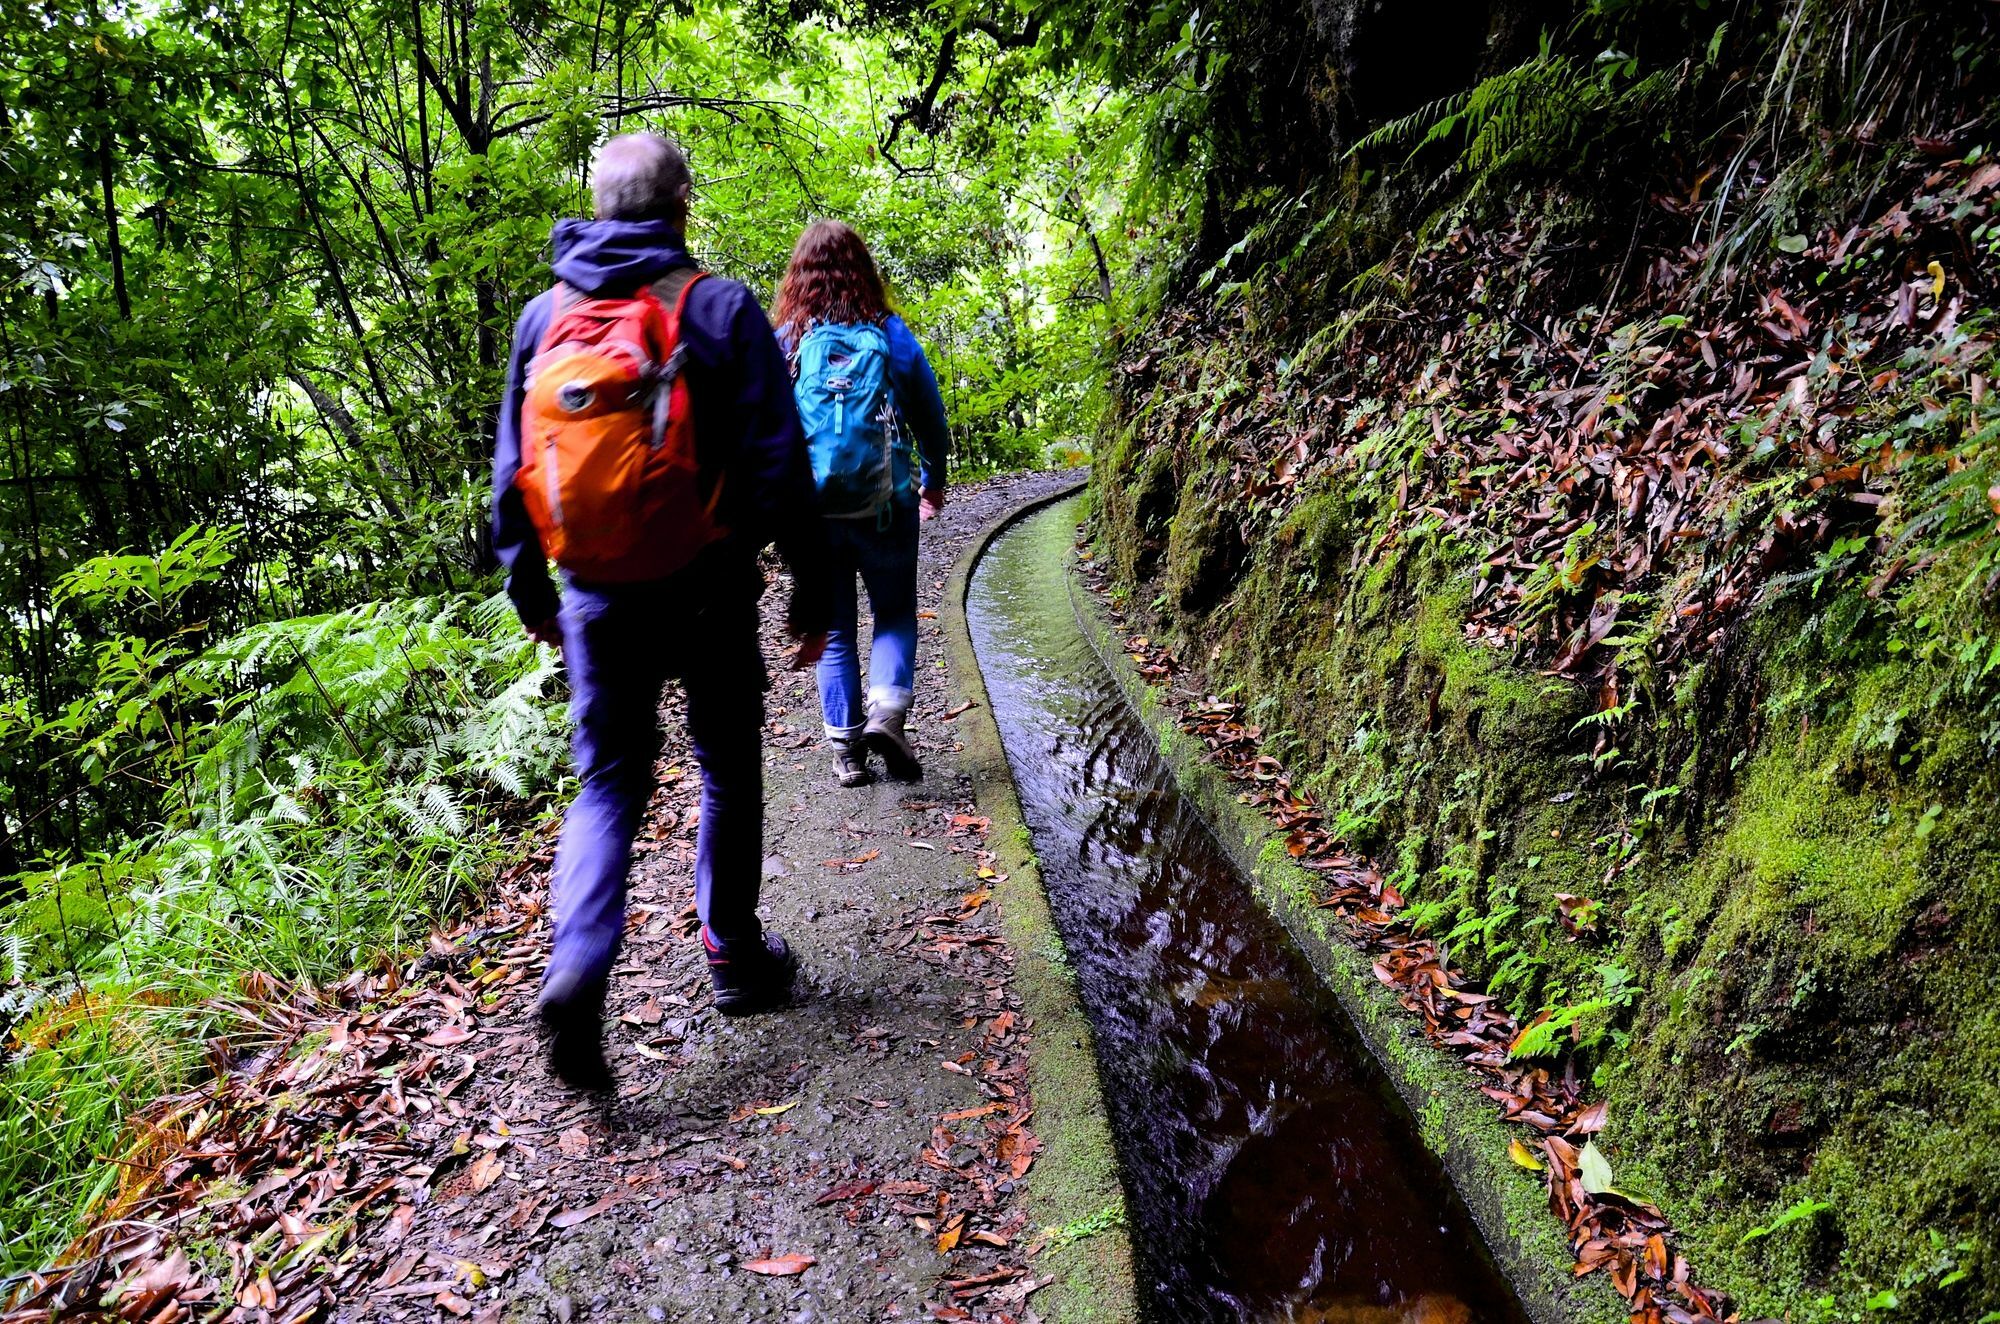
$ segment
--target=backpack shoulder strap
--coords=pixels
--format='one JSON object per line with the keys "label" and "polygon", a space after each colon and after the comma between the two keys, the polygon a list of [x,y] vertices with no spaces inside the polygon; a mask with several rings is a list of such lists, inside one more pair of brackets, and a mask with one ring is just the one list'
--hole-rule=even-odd
{"label": "backpack shoulder strap", "polygon": [[680,329],[690,291],[708,273],[692,264],[673,269],[648,287],[666,313],[667,331],[672,344],[664,369],[664,376],[669,383],[678,373],[685,359],[685,351]]}
{"label": "backpack shoulder strap", "polygon": [[565,311],[579,301],[582,296],[565,282],[558,281],[549,291],[550,299],[549,313],[537,346],[537,355],[545,353],[552,347],[553,335]]}
{"label": "backpack shoulder strap", "polygon": [[684,303],[688,290],[707,273],[700,268],[692,265],[675,268],[654,282],[651,287],[656,297],[674,313],[676,324],[684,307]]}
{"label": "backpack shoulder strap", "polygon": [[684,369],[687,358],[686,346],[680,331],[689,291],[707,273],[692,265],[675,268],[651,284],[650,291],[666,311],[667,334],[672,345],[660,367],[653,397],[653,445],[657,448],[665,436],[672,388]]}

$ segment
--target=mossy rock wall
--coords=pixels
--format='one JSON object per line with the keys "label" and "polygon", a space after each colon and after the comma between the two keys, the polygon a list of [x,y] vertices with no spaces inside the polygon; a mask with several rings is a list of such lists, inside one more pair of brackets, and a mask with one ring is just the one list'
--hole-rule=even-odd
{"label": "mossy rock wall", "polygon": [[2000,773],[1980,742],[1993,715],[1938,702],[1946,671],[1894,646],[1898,628],[1927,609],[1922,582],[1888,609],[1851,587],[1822,599],[1784,599],[1752,616],[1668,691],[1647,695],[1642,755],[1604,758],[1594,695],[1466,638],[1478,564],[1465,549],[1436,537],[1376,544],[1366,486],[1333,473],[1269,520],[1246,517],[1224,440],[1174,426],[1181,402],[1139,390],[1126,404],[1094,475],[1098,538],[1131,606],[1247,713],[1348,840],[1372,852],[1458,962],[1529,1016],[1546,1007],[1574,1020],[1557,1045],[1609,1098],[1611,1123],[1603,1141],[1621,1185],[1653,1196],[1674,1220],[1699,1280],[1729,1290],[1748,1318],[1990,1320],[2000,1304]]}

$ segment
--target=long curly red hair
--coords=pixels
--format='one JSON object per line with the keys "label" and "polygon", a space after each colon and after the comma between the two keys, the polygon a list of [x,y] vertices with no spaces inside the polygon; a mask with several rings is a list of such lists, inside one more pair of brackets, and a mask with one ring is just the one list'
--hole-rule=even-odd
{"label": "long curly red hair", "polygon": [[872,256],[858,232],[838,220],[818,220],[807,227],[798,240],[777,294],[772,318],[781,335],[796,338],[815,323],[849,324],[882,321],[890,311],[882,279]]}

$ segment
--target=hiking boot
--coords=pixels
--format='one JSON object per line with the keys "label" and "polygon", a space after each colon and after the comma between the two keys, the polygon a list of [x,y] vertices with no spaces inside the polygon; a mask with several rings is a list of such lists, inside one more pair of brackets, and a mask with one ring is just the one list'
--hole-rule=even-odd
{"label": "hiking boot", "polygon": [[834,739],[830,741],[833,755],[833,769],[839,784],[843,787],[856,787],[867,784],[872,778],[866,761],[867,747],[860,739],[846,740]]}
{"label": "hiking boot", "polygon": [[902,781],[916,781],[922,778],[922,767],[915,750],[905,731],[905,712],[900,709],[883,707],[872,709],[862,736],[868,748],[881,755],[890,776]]}
{"label": "hiking boot", "polygon": [[604,981],[557,980],[545,986],[538,1004],[538,1015],[547,1047],[549,1070],[561,1083],[574,1090],[597,1093],[609,1091],[614,1082],[603,1052],[603,1006],[606,990]]}
{"label": "hiking boot", "polygon": [[790,1001],[792,987],[798,968],[798,960],[783,939],[767,931],[760,944],[740,951],[724,951],[704,925],[702,935],[718,1011],[727,1016],[741,1016],[783,1007]]}

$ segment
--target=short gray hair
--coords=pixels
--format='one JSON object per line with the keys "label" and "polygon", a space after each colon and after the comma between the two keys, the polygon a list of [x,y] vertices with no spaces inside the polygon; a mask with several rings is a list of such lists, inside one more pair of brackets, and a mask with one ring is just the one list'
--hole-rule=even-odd
{"label": "short gray hair", "polygon": [[674,218],[684,206],[691,187],[691,175],[686,157],[677,145],[660,135],[640,132],[613,137],[600,148],[594,160],[591,181],[595,215],[600,220],[654,220]]}

